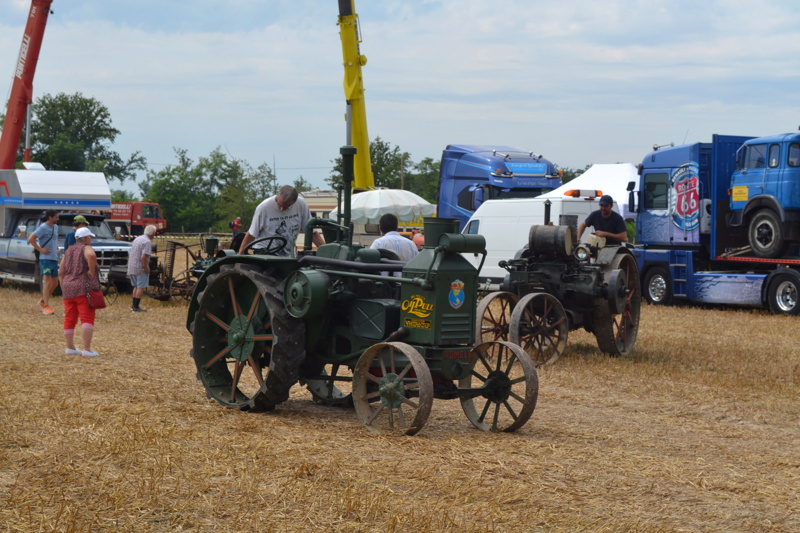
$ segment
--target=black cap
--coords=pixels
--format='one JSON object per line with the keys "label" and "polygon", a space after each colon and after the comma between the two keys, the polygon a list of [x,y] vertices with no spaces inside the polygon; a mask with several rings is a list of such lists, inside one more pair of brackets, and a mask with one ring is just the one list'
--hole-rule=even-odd
{"label": "black cap", "polygon": [[609,195],[603,195],[600,199],[599,204],[603,206],[609,206],[613,205],[613,198]]}

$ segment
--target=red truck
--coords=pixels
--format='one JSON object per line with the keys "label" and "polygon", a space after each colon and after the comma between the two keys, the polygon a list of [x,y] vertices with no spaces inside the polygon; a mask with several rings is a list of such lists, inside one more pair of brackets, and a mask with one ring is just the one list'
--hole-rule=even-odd
{"label": "red truck", "polygon": [[157,234],[161,234],[166,230],[167,222],[163,216],[161,207],[157,203],[151,202],[112,202],[112,210],[108,223],[111,227],[113,231],[122,236],[134,236],[143,234],[144,228],[148,225],[154,225],[157,229]]}

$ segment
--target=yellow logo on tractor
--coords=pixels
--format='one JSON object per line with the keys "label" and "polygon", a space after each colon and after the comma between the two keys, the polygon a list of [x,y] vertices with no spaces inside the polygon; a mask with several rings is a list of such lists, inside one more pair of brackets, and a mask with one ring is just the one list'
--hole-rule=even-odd
{"label": "yellow logo on tractor", "polygon": [[421,318],[429,317],[432,313],[435,305],[426,303],[424,298],[419,295],[414,295],[409,299],[402,302],[401,307],[402,310]]}

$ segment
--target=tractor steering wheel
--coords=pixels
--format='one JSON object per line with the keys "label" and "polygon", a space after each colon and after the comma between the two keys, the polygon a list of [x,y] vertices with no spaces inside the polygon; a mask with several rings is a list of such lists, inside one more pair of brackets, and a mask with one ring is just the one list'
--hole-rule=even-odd
{"label": "tractor steering wheel", "polygon": [[[260,254],[273,255],[287,247],[288,241],[285,237],[274,235],[276,236],[270,236],[257,239],[248,244],[246,248],[243,250],[243,254],[248,254],[249,251]],[[257,249],[253,248],[254,245],[266,241],[270,242],[265,247],[261,247]]]}

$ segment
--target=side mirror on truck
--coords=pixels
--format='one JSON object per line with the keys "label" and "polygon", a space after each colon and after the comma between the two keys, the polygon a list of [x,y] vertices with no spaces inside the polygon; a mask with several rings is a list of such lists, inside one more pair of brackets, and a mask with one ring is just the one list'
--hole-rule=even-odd
{"label": "side mirror on truck", "polygon": [[629,192],[628,203],[628,210],[632,213],[636,212],[636,204],[635,191],[634,191],[636,182],[630,181],[625,189]]}
{"label": "side mirror on truck", "polygon": [[26,225],[19,225],[17,229],[18,233],[17,237],[21,239],[26,239],[27,237]]}

